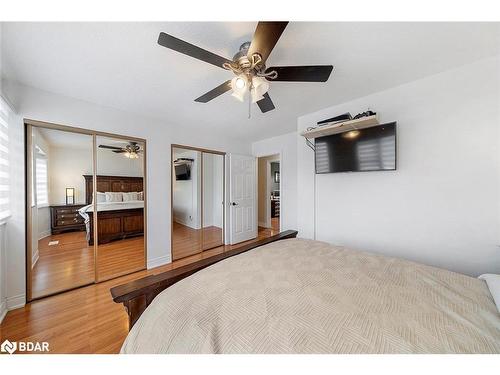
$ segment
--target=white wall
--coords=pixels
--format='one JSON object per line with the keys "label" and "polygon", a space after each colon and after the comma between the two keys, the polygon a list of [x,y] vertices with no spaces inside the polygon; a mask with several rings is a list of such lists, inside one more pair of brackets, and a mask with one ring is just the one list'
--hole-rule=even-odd
{"label": "white wall", "polygon": [[[1,323],[7,311],[6,292],[6,231],[6,227],[5,223],[0,224],[0,323]],[[3,26],[0,21],[0,73],[2,70],[2,30]],[[4,97],[3,96],[3,86],[0,78],[0,96]]]}
{"label": "white wall", "polygon": [[[109,150],[98,148],[97,155],[97,175],[108,175],[123,176],[142,177],[143,175],[143,158],[131,159],[127,158],[122,154],[114,153]],[[97,137],[97,144],[109,144],[109,138]]]}
{"label": "white wall", "polygon": [[280,220],[281,226],[280,230],[297,229],[297,133],[293,132],[284,135],[270,138],[259,141],[252,144],[252,154],[257,157],[273,155],[274,154],[280,154],[281,171],[280,176],[281,185],[280,198]]}
{"label": "white wall", "polygon": [[[174,220],[179,223],[194,229],[201,229],[201,178],[200,180],[201,172],[200,161],[201,153],[193,150],[186,150],[174,149],[174,160],[178,158],[189,158],[194,160],[191,166],[191,178],[187,180],[173,180],[173,210]],[[175,176],[175,170],[173,165],[173,176]]]}
{"label": "white wall", "polygon": [[50,146],[49,169],[49,203],[52,205],[66,204],[66,188],[71,187],[75,188],[75,203],[85,204],[85,180],[83,175],[91,175],[93,167],[92,144],[92,138],[83,134],[82,137],[89,137],[90,143],[88,148],[70,148],[55,146]]}
{"label": "white wall", "polygon": [[24,301],[25,285],[25,234],[24,193],[23,118],[28,118],[72,126],[143,138],[147,140],[147,205],[148,227],[147,246],[148,268],[170,262],[171,258],[170,245],[170,147],[172,143],[189,145],[229,152],[250,152],[250,144],[226,136],[222,137],[212,133],[208,127],[206,131],[198,129],[194,130],[187,124],[176,124],[139,116],[129,113],[50,93],[4,80],[4,92],[18,114],[12,136],[13,147],[18,147],[13,154],[13,176],[15,187],[13,194],[13,216],[9,222],[8,230],[7,283],[7,293],[16,301]]}
{"label": "white wall", "polygon": [[[58,145],[50,145],[49,158],[49,201],[50,205],[54,205],[65,204],[66,200],[65,191],[66,187],[71,187],[75,188],[75,203],[81,204],[85,204],[85,180],[83,175],[91,175],[93,172],[92,137],[85,135],[81,135],[83,144],[88,137],[88,148],[83,145],[80,147],[65,147]],[[114,153],[110,150],[98,149],[97,156],[97,174],[102,175],[126,176],[141,177],[143,174],[143,158],[133,159],[126,158],[121,154]]]}
{"label": "white wall", "polygon": [[221,228],[222,228],[223,211],[222,201],[223,203],[223,156],[217,154],[203,153],[203,186],[202,190],[203,198],[203,227],[215,226]]}
{"label": "white wall", "polygon": [[[298,227],[300,236],[313,238],[316,230],[316,238],[338,245],[400,257],[472,275],[489,272],[500,273],[500,240],[499,199],[500,191],[499,134],[500,62],[498,58],[484,60],[301,117],[298,121],[299,132],[321,120],[348,111],[355,114],[369,108],[378,112],[381,122],[397,121],[397,171],[314,175],[314,153],[306,146],[303,138],[298,137],[298,180],[299,184]],[[316,189],[316,203],[313,197]]]}
{"label": "white wall", "polygon": [[6,279],[6,223],[2,223],[0,226],[0,324],[7,313],[7,302]]}

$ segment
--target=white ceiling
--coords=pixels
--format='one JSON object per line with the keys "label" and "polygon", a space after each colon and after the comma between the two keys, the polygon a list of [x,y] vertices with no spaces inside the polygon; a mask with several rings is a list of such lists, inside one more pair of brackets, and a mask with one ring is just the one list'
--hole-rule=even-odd
{"label": "white ceiling", "polygon": [[272,83],[269,93],[276,106],[275,110],[263,115],[254,104],[251,120],[247,119],[247,104],[238,102],[227,93],[207,104],[195,103],[194,99],[230,78],[229,72],[161,47],[156,43],[159,32],[163,31],[226,57],[232,57],[242,42],[251,39],[256,23],[8,23],[3,25],[3,77],[44,90],[151,117],[162,119],[173,126],[203,127],[223,134],[227,131],[233,136],[248,140],[255,140],[295,130],[298,116],[490,56],[500,54],[500,28],[498,23],[295,23],[289,24],[268,61],[268,65],[334,64],[335,69],[328,83]]}

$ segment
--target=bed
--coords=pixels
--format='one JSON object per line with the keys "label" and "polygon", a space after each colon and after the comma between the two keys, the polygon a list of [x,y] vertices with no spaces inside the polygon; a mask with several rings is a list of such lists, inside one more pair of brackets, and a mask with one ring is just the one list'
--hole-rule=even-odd
{"label": "bed", "polygon": [[[131,325],[131,330],[122,347],[121,353],[500,353],[500,315],[484,281],[449,271],[404,260],[351,250],[317,241],[296,239],[292,236],[277,239],[222,259],[177,280],[172,272],[162,281],[170,280],[168,287],[161,283],[161,274],[148,281],[130,283],[115,290],[114,297],[139,298],[146,285],[157,291],[156,298],[145,298],[142,306],[131,304],[131,308],[142,312]],[[186,272],[180,271],[178,277]]]}
{"label": "bed", "polygon": [[[98,228],[98,243],[103,244],[122,239],[144,235],[144,200],[139,201],[117,202],[103,202],[97,204],[98,214],[97,226]],[[143,192],[143,177],[96,175],[97,192],[103,193],[106,192]],[[93,175],[84,175],[85,181],[85,189],[86,205],[79,210],[80,215],[84,218],[86,226],[87,238],[89,245],[93,245],[94,241],[94,225],[93,188]]]}

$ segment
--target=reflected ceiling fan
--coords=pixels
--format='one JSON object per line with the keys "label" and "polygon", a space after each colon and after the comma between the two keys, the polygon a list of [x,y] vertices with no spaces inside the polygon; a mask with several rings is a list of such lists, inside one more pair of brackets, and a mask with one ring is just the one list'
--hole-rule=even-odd
{"label": "reflected ceiling fan", "polygon": [[139,153],[142,153],[143,151],[139,145],[135,142],[129,142],[125,147],[121,147],[105,145],[99,145],[99,148],[108,149],[115,153],[123,153],[125,157],[129,158],[130,159],[136,159],[139,157]]}
{"label": "reflected ceiling fan", "polygon": [[205,103],[232,89],[232,95],[242,102],[249,93],[249,118],[250,114],[251,103],[256,103],[263,113],[276,109],[268,93],[269,87],[268,81],[297,82],[327,82],[333,69],[333,65],[292,66],[266,67],[266,61],[289,22],[258,22],[252,41],[243,43],[238,51],[231,60],[220,56],[177,38],[165,33],[161,32],[158,39],[158,44],[165,47],[233,72],[236,76],[194,100],[198,102]]}

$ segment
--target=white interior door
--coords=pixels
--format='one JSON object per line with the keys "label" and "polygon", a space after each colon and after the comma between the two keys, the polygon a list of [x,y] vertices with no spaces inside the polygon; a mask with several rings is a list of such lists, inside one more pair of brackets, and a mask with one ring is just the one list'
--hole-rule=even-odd
{"label": "white interior door", "polygon": [[230,243],[233,244],[252,239],[257,237],[257,201],[256,186],[257,182],[256,171],[256,158],[252,156],[232,154],[231,153],[229,158],[230,180]]}

